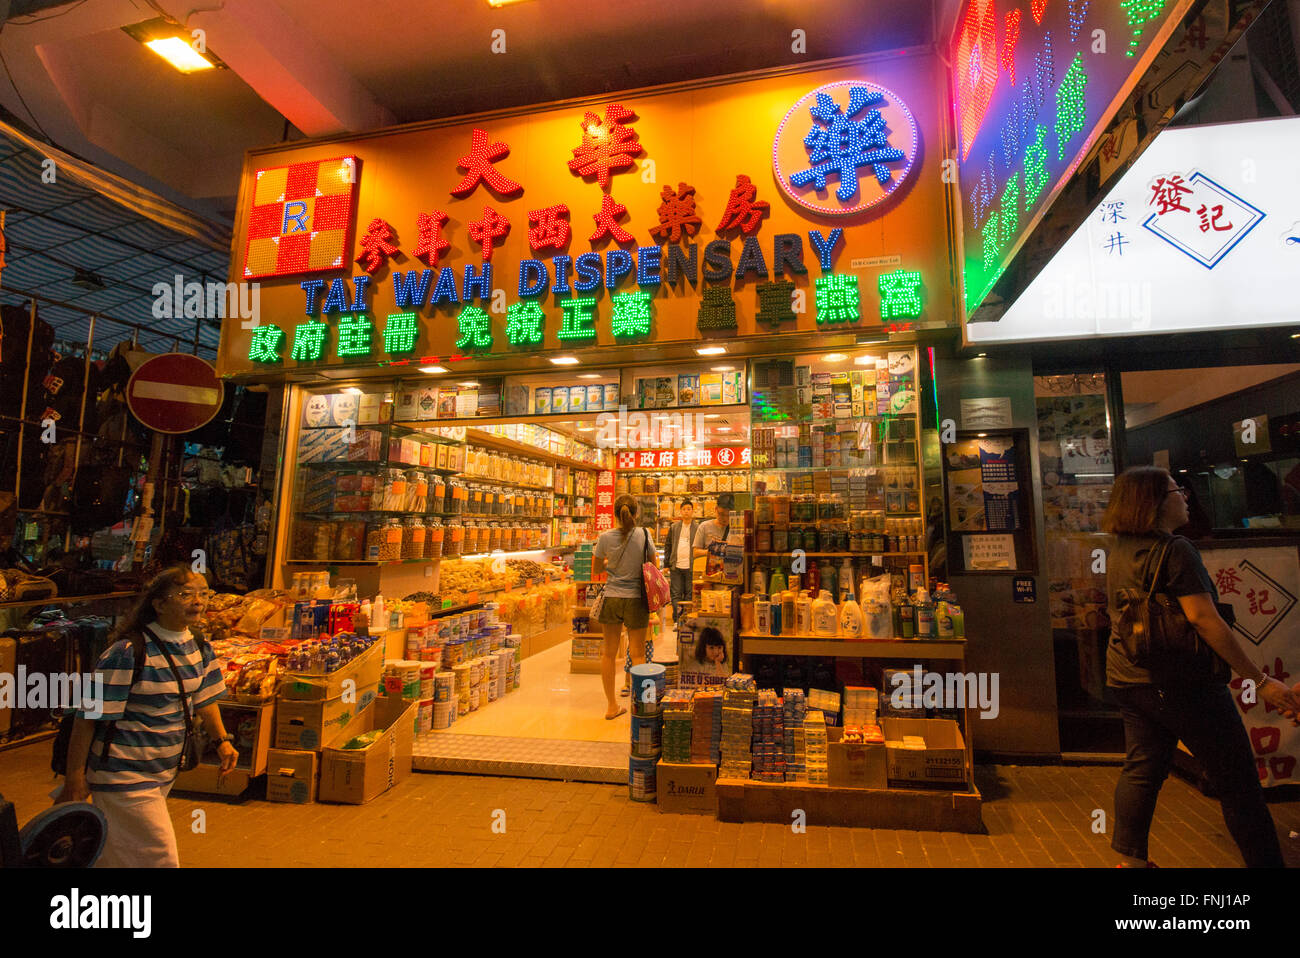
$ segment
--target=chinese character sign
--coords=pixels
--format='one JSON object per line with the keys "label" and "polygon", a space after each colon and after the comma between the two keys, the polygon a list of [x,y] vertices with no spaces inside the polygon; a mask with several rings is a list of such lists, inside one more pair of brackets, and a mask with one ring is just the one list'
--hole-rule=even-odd
{"label": "chinese character sign", "polygon": [[[1233,630],[1251,661],[1272,677],[1294,686],[1300,668],[1300,558],[1295,547],[1253,548],[1205,549],[1203,558],[1221,602],[1232,606],[1235,618]],[[1257,770],[1263,785],[1290,784],[1300,781],[1296,766],[1300,753],[1300,729],[1295,728],[1259,696],[1247,697],[1241,679],[1235,676],[1230,684],[1255,752]]]}
{"label": "chinese character sign", "polygon": [[597,533],[607,531],[614,527],[614,514],[613,503],[615,496],[615,481],[614,472],[610,470],[601,470],[597,474],[594,516],[595,520],[595,529]]}

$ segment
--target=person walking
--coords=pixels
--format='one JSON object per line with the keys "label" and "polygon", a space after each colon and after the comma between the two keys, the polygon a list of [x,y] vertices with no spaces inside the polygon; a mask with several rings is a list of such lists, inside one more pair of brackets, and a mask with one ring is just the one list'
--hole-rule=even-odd
{"label": "person walking", "polygon": [[[98,867],[178,867],[177,844],[165,800],[178,775],[187,733],[186,704],[201,721],[221,760],[219,775],[224,778],[235,766],[239,755],[224,727],[217,702],[226,693],[221,668],[209,644],[193,634],[209,597],[206,580],[183,564],[165,570],[149,582],[133,609],[123,618],[95,668],[103,681],[102,701],[95,717],[79,712],[74,722],[68,749],[66,779],[55,803],[91,800],[107,818],[107,835]],[[138,637],[143,637],[144,660],[137,664],[135,647]]]}
{"label": "person walking", "polygon": [[694,520],[694,503],[688,498],[683,498],[678,509],[679,519],[672,524],[666,539],[665,558],[664,565],[670,572],[669,580],[674,618],[678,616],[682,603],[691,601],[693,593],[692,580],[693,556],[693,544],[700,524]]}
{"label": "person walking", "polygon": [[606,719],[614,719],[628,711],[617,704],[614,687],[615,661],[621,641],[622,629],[627,629],[629,655],[633,664],[644,664],[649,611],[644,589],[642,566],[646,561],[653,561],[654,545],[648,530],[636,526],[637,500],[629,495],[620,495],[614,503],[619,528],[602,533],[598,539],[593,554],[593,575],[609,572],[603,591],[603,603],[598,622],[602,625],[603,639],[601,678],[607,702]]}
{"label": "person walking", "polygon": [[1107,684],[1122,714],[1127,756],[1114,794],[1115,824],[1112,847],[1121,857],[1120,867],[1155,867],[1148,859],[1148,836],[1161,787],[1169,771],[1180,739],[1200,762],[1220,801],[1227,826],[1248,867],[1282,867],[1284,862],[1271,815],[1265,803],[1250,741],[1227,685],[1226,670],[1214,668],[1212,655],[1164,654],[1145,664],[1135,661],[1130,617],[1123,615],[1136,596],[1144,596],[1154,575],[1153,592],[1177,600],[1169,607],[1184,614],[1187,626],[1232,670],[1255,685],[1257,695],[1299,725],[1300,696],[1255,665],[1219,612],[1215,587],[1194,544],[1172,533],[1189,522],[1186,492],[1163,468],[1145,466],[1128,469],[1116,479],[1101,528],[1116,537],[1107,562],[1112,630],[1107,652]]}

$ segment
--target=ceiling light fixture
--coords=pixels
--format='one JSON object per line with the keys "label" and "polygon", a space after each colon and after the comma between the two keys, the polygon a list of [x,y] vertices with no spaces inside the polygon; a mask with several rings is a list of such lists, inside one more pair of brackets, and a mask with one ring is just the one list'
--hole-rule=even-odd
{"label": "ceiling light fixture", "polygon": [[465,381],[456,383],[459,387],[472,388],[478,388],[480,384],[475,381]]}
{"label": "ceiling light fixture", "polygon": [[721,355],[727,352],[726,347],[722,346],[708,346],[706,347],[697,347],[695,351],[699,355],[704,356]]}
{"label": "ceiling light fixture", "polygon": [[186,75],[218,68],[225,68],[225,64],[182,26],[162,18],[156,18],[123,27],[123,31],[164,60],[179,72]]}
{"label": "ceiling light fixture", "polygon": [[729,365],[712,366],[710,368],[712,372],[727,372],[734,371],[736,367]]}
{"label": "ceiling light fixture", "polygon": [[344,393],[352,395],[361,395],[362,391],[360,388],[352,386],[343,388]]}
{"label": "ceiling light fixture", "polygon": [[577,357],[571,356],[558,356],[556,357],[549,357],[549,362],[555,365],[564,366],[576,365],[581,362]]}
{"label": "ceiling light fixture", "polygon": [[987,353],[983,352],[977,354],[975,358],[981,359],[987,357]]}
{"label": "ceiling light fixture", "polygon": [[578,374],[576,378],[587,380],[597,379],[601,378],[601,373],[584,373],[582,374]]}
{"label": "ceiling light fixture", "polygon": [[418,367],[420,372],[428,374],[443,374],[448,372],[448,368],[437,365],[433,365],[431,366],[424,366]]}
{"label": "ceiling light fixture", "polygon": [[835,363],[842,362],[848,358],[847,354],[841,353],[831,353],[823,356],[822,361],[830,363]]}

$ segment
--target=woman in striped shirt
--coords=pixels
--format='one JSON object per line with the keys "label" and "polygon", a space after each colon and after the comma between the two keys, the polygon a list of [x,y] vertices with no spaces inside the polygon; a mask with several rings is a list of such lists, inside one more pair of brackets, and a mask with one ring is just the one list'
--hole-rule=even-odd
{"label": "woman in striped shirt", "polygon": [[[207,603],[208,589],[204,578],[182,565],[165,570],[149,583],[134,609],[119,624],[112,643],[95,666],[103,678],[102,714],[93,720],[80,713],[74,725],[68,752],[68,775],[56,802],[92,800],[107,818],[108,832],[99,867],[177,867],[178,861],[175,836],[165,799],[178,774],[185,738],[184,706],[178,681],[182,682],[193,712],[201,719],[209,738],[218,743],[222,778],[235,766],[238,754],[224,728],[216,701],[226,693],[221,668],[208,644],[191,633]],[[137,666],[132,638],[143,634],[145,656],[133,684]],[[111,744],[105,756],[105,737],[111,731]]]}

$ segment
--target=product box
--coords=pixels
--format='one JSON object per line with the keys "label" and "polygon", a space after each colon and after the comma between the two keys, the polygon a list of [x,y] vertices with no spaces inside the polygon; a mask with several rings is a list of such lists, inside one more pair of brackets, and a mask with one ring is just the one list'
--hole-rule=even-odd
{"label": "product box", "polygon": [[345,702],[343,694],[331,699],[316,701],[289,700],[283,698],[277,699],[274,748],[293,750],[314,750],[349,732],[355,734],[368,728],[366,717],[373,705],[378,693],[379,682],[377,678],[370,686],[358,685],[354,693],[350,691]]}
{"label": "product box", "polygon": [[355,683],[348,687],[357,690],[377,683],[383,671],[384,650],[382,641],[376,641],[367,650],[344,666],[326,675],[311,675],[295,673],[286,673],[280,689],[279,698],[283,701],[321,701],[340,697],[345,691],[345,681]]}
{"label": "product box", "polygon": [[546,415],[551,413],[552,409],[552,397],[553,391],[552,387],[536,387],[534,390],[534,409],[536,415]]}
{"label": "product box", "polygon": [[445,387],[439,389],[437,412],[437,419],[452,419],[457,417],[457,387]]}
{"label": "product box", "polygon": [[331,420],[333,425],[342,427],[357,424],[360,401],[360,393],[345,393],[334,395],[331,407]]}
{"label": "product box", "polygon": [[383,402],[384,394],[380,393],[364,393],[359,398],[358,416],[357,420],[359,424],[379,424],[382,420],[383,410],[392,407]]}
{"label": "product box", "polygon": [[828,784],[832,787],[884,789],[888,787],[888,775],[886,746],[879,743],[861,743],[847,744],[842,741],[843,728],[827,727],[827,743]]}
{"label": "product box", "polygon": [[[887,773],[890,784],[912,787],[964,788],[967,782],[965,743],[958,724],[951,720],[886,717],[881,722],[886,740]],[[905,749],[902,744],[905,736],[919,736],[925,740],[925,750]]]}
{"label": "product box", "polygon": [[444,443],[437,443],[434,447],[434,468],[442,470],[448,468],[448,454],[449,446]]}
{"label": "product box", "polygon": [[411,774],[417,703],[396,697],[380,697],[365,713],[362,728],[350,737],[377,729],[384,729],[383,734],[363,749],[345,749],[340,747],[350,739],[340,736],[322,750],[319,795],[321,801],[364,805]]}
{"label": "product box", "polygon": [[700,404],[700,376],[696,374],[678,374],[678,403],[682,406],[696,406]]}
{"label": "product box", "polygon": [[316,799],[318,782],[318,754],[313,751],[271,749],[268,753],[266,799],[270,801],[301,804],[313,803]]}
{"label": "product box", "polygon": [[717,405],[722,404],[723,398],[722,374],[716,373],[708,373],[700,375],[701,405]]}
{"label": "product box", "polygon": [[436,419],[439,399],[439,388],[434,386],[425,386],[418,390],[416,419],[426,421]]}
{"label": "product box", "polygon": [[604,399],[604,388],[599,385],[590,385],[586,387],[586,408],[588,412],[602,411]]}
{"label": "product box", "polygon": [[460,388],[456,394],[455,415],[458,418],[472,418],[478,416],[478,390],[474,388]]}
{"label": "product box", "polygon": [[402,421],[410,421],[418,418],[418,407],[419,393],[418,389],[401,389],[397,391],[395,399],[395,419]]}
{"label": "product box", "polygon": [[620,405],[619,391],[620,387],[618,383],[607,383],[603,385],[604,399],[603,404],[605,410],[616,411]]}
{"label": "product box", "polygon": [[743,372],[727,372],[722,374],[722,401],[724,405],[733,405],[741,402],[743,394]]}
{"label": "product box", "polygon": [[525,385],[508,385],[505,392],[505,416],[523,416],[529,414],[529,387]]}
{"label": "product box", "polygon": [[457,445],[448,446],[448,451],[447,468],[459,472],[463,471],[465,466],[465,447]]}
{"label": "product box", "polygon": [[660,812],[717,814],[716,782],[718,770],[716,766],[707,764],[679,764],[661,761],[657,762],[656,799]]}
{"label": "product box", "polygon": [[331,424],[331,409],[334,396],[329,394],[310,395],[304,403],[302,425],[306,428],[320,428]]}
{"label": "product box", "polygon": [[575,413],[586,412],[586,387],[580,385],[570,387],[569,394],[569,411]]}
{"label": "product box", "polygon": [[431,468],[434,464],[434,458],[435,454],[433,444],[429,443],[421,443],[420,448],[420,457],[419,466],[423,468]]}
{"label": "product box", "polygon": [[[374,462],[381,459],[383,447],[383,434],[377,430],[365,429],[357,429],[355,440],[351,445],[344,442],[344,430],[338,430],[339,440],[346,453],[345,457],[348,461],[365,462]],[[323,461],[329,461],[335,457],[330,456]]]}

